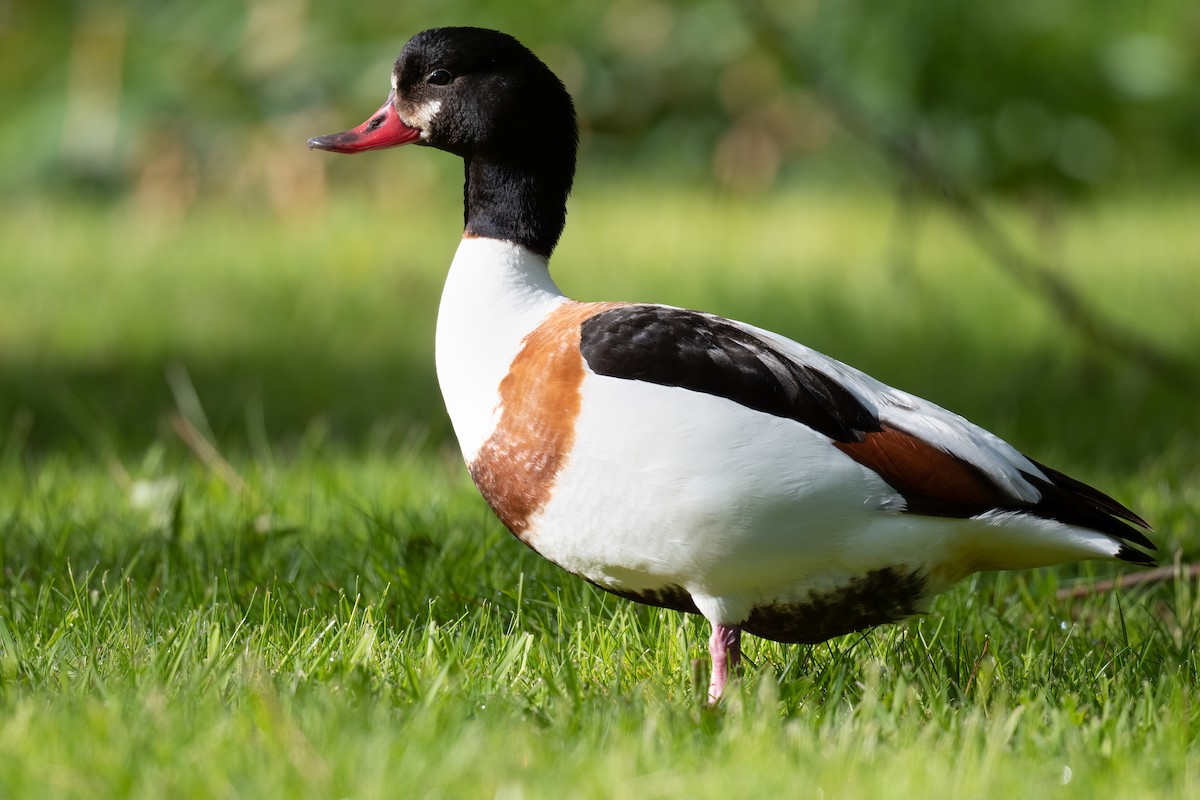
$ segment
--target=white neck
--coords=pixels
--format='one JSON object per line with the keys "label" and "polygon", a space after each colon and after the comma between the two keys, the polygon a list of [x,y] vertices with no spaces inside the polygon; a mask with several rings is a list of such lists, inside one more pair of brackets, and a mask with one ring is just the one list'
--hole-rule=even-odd
{"label": "white neck", "polygon": [[550,276],[546,259],[519,245],[493,238],[463,238],[451,265],[441,299],[436,330],[436,368],[444,401],[465,459],[469,463],[495,427],[498,416],[498,388],[527,335],[555,308],[566,300]]}

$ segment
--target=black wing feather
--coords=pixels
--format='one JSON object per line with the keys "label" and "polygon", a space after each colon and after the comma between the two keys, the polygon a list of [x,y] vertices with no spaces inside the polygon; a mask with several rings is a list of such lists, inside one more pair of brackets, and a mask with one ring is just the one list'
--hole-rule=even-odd
{"label": "black wing feather", "polygon": [[861,442],[864,433],[881,429],[876,414],[834,379],[808,366],[798,364],[765,341],[719,317],[698,312],[652,305],[630,305],[603,312],[583,322],[580,349],[589,367],[597,374],[682,388],[724,398],[758,411],[797,421],[839,442]]}
{"label": "black wing feather", "polygon": [[1022,476],[1040,492],[1042,499],[1028,509],[1031,513],[1068,524],[1093,529],[1109,535],[1119,540],[1152,550],[1158,549],[1144,534],[1129,523],[1148,529],[1149,525],[1139,516],[1100,491],[1062,473],[1034,462],[1048,476],[1049,481],[1023,471]]}

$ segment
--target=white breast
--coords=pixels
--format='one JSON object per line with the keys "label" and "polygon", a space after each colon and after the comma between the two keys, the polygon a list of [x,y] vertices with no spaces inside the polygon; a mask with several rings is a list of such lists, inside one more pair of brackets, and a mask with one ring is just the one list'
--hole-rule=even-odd
{"label": "white breast", "polygon": [[497,423],[498,387],[522,345],[522,340],[553,310],[566,301],[550,277],[545,259],[512,243],[484,238],[463,238],[451,266],[439,308],[436,333],[436,367],[443,398],[465,460],[470,463]]}

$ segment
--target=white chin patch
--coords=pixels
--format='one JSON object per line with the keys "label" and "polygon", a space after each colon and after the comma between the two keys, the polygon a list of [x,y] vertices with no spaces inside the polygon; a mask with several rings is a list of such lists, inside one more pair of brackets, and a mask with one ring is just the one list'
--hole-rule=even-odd
{"label": "white chin patch", "polygon": [[421,139],[428,139],[429,131],[435,118],[441,107],[442,102],[439,98],[414,107],[408,114],[407,124],[421,130]]}

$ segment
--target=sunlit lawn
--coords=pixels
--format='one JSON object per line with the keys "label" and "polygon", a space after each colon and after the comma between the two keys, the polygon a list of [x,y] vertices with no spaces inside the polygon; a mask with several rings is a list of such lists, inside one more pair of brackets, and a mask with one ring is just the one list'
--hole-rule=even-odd
{"label": "sunlit lawn", "polygon": [[[253,209],[198,208],[181,219],[31,203],[0,218],[0,796],[675,797],[1197,796],[1200,792],[1200,709],[1196,690],[1200,602],[1187,579],[1068,601],[1055,591],[1118,572],[1106,565],[977,578],[939,600],[929,617],[809,649],[750,641],[747,674],[726,708],[708,712],[698,704],[696,667],[707,633],[702,620],[628,605],[555,570],[510,538],[474,493],[453,449],[432,374],[432,330],[440,283],[459,234],[456,192],[368,202],[352,193],[282,222]],[[646,299],[713,310],[786,333],[975,419],[1037,457],[1105,488],[1152,520],[1164,560],[1195,557],[1200,503],[1200,397],[1088,346],[1038,301],[1000,275],[950,222],[932,213],[900,218],[888,198],[865,193],[785,193],[757,198],[584,180],[554,267],[561,286],[583,299]],[[1026,246],[1053,255],[1096,309],[1192,364],[1200,345],[1200,197],[1131,198],[1064,212],[1033,235],[1021,210],[1001,212]]]}

